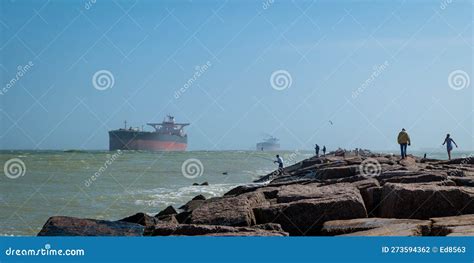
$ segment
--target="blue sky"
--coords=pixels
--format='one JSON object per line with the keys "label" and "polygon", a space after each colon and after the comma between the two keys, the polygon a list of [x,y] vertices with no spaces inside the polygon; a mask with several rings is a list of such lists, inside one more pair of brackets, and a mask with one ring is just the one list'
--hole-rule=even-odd
{"label": "blue sky", "polygon": [[[0,149],[108,149],[108,130],[122,127],[124,119],[134,126],[164,119],[165,114],[174,114],[178,121],[192,123],[188,128],[190,150],[251,149],[266,133],[281,138],[282,147],[289,149],[310,149],[315,142],[330,148],[396,149],[396,135],[403,126],[411,135],[414,148],[439,148],[448,131],[464,150],[474,149],[473,82],[473,5],[471,1],[245,1],[13,1],[2,0],[0,7],[0,76],[3,92],[0,96]],[[108,70],[114,78],[113,86],[104,90],[94,88],[92,77],[100,70]],[[272,87],[271,74],[283,69],[291,80],[291,85],[281,91]],[[24,72],[18,78],[19,65]],[[29,62],[33,65],[23,70]]]}

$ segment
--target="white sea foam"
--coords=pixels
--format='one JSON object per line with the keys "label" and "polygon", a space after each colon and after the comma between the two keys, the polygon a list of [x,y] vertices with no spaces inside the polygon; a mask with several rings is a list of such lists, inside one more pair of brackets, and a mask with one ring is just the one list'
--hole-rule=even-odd
{"label": "white sea foam", "polygon": [[143,199],[135,200],[135,205],[143,205],[153,207],[162,207],[171,205],[175,206],[179,206],[185,203],[190,200],[197,195],[202,194],[207,198],[221,196],[226,192],[237,185],[233,184],[211,184],[208,186],[191,186],[181,187],[177,189],[163,188],[158,188],[140,191],[141,192],[136,194],[145,194],[148,199]]}

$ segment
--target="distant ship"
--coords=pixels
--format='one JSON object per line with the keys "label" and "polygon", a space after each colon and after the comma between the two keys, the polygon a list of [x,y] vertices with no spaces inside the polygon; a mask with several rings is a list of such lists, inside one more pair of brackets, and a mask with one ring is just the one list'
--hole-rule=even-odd
{"label": "distant ship", "polygon": [[173,116],[168,115],[166,119],[161,123],[147,123],[147,125],[152,126],[156,131],[144,131],[137,128],[127,127],[127,123],[125,120],[125,127],[120,129],[109,131],[109,151],[122,150],[134,150],[157,151],[185,151],[187,148],[187,134],[183,131],[184,127],[189,125],[189,123],[176,123]]}
{"label": "distant ship", "polygon": [[279,139],[276,138],[272,136],[269,136],[271,137],[265,139],[261,142],[257,143],[256,146],[257,151],[276,151],[280,149]]}

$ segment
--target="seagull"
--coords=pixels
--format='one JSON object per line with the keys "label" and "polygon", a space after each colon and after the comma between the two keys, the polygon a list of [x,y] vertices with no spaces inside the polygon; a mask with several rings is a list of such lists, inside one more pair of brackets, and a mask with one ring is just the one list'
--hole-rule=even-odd
{"label": "seagull", "polygon": [[330,119],[329,122],[332,126],[333,124],[333,123]]}

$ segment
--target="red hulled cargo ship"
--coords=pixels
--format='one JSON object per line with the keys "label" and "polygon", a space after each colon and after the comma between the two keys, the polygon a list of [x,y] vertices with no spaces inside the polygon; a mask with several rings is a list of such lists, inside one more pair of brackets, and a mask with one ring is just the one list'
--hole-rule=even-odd
{"label": "red hulled cargo ship", "polygon": [[176,123],[174,117],[168,115],[166,119],[161,123],[147,123],[147,125],[152,126],[156,131],[145,131],[130,127],[128,129],[125,121],[125,128],[109,131],[109,150],[113,151],[116,150],[134,150],[157,151],[185,151],[187,148],[187,135],[182,128],[189,125],[189,123]]}

